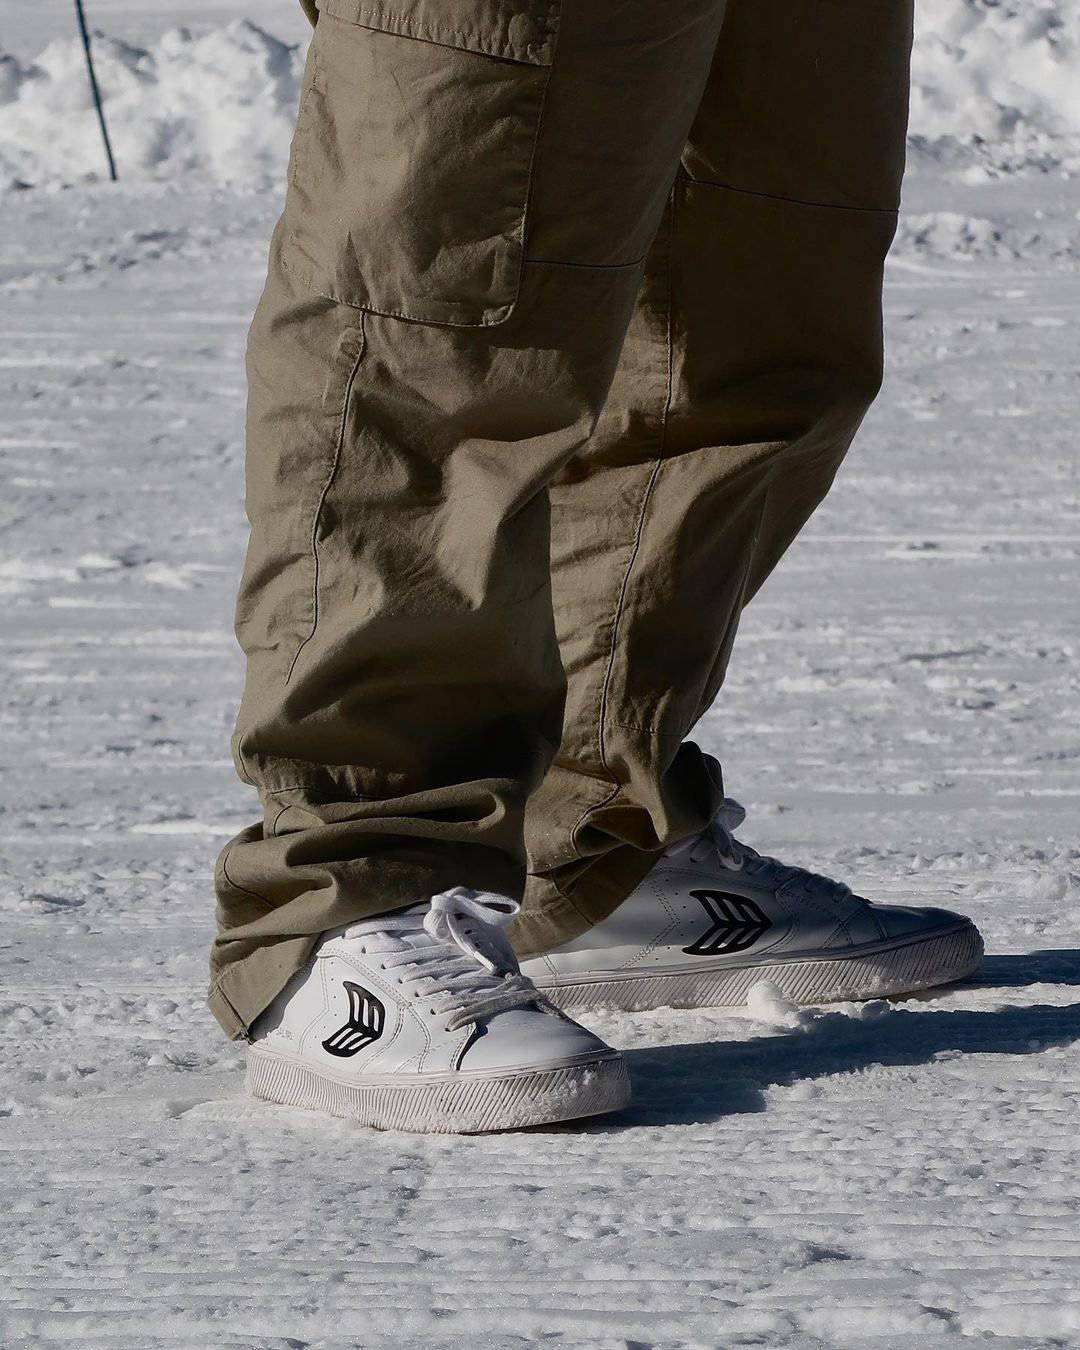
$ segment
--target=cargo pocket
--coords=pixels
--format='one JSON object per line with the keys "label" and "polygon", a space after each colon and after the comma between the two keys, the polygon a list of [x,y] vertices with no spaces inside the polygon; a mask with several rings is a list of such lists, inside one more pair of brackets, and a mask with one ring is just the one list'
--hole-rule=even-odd
{"label": "cargo pocket", "polygon": [[378,0],[319,0],[320,20],[312,40],[292,156],[284,225],[283,263],[309,290],[360,309],[426,323],[477,326],[498,324],[510,316],[520,287],[526,214],[534,156],[558,20],[560,0],[397,0],[392,9]]}

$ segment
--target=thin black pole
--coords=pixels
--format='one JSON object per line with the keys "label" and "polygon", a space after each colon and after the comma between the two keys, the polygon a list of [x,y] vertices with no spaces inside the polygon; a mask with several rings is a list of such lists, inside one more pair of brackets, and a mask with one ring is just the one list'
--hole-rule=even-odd
{"label": "thin black pole", "polygon": [[94,67],[91,49],[91,41],[82,0],[74,0],[86,59],[90,85],[105,148],[111,181],[116,182],[118,178],[115,161],[110,141],[99,88]]}

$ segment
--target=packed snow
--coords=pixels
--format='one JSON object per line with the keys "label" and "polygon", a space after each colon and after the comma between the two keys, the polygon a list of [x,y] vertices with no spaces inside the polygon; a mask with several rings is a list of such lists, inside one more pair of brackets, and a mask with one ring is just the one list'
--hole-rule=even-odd
{"label": "packed snow", "polygon": [[53,7],[0,0],[0,35],[21,64],[3,66],[0,154],[5,179],[40,185],[0,200],[1,456],[0,806],[0,1345],[111,1350],[443,1350],[589,1346],[591,1350],[723,1350],[746,1345],[815,1350],[955,1350],[975,1340],[1011,1350],[1080,1346],[1080,676],[1080,558],[1078,180],[1066,176],[1080,133],[1075,81],[1078,4],[923,2],[916,86],[914,171],[888,283],[889,378],[833,493],[747,614],[726,691],[699,730],[750,811],[747,841],[844,877],[880,898],[964,909],[983,925],[990,953],[980,978],[955,989],[895,1002],[797,1010],[773,986],[757,985],[741,1011],[590,1016],[590,1025],[627,1052],[637,1097],[625,1115],[585,1125],[466,1140],[385,1135],[243,1098],[240,1048],[225,1042],[203,1005],[214,851],[255,812],[226,748],[242,670],[228,627],[242,548],[242,347],[274,217],[300,51],[242,22],[247,0],[199,0],[206,27],[166,35],[148,0],[98,2],[112,37],[98,42],[124,176],[118,188],[83,181],[100,151],[71,44],[27,57]]}

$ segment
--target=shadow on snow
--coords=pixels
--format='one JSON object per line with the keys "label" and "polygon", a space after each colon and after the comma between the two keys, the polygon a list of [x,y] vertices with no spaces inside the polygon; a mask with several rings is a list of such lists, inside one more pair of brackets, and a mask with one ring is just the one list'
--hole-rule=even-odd
{"label": "shadow on snow", "polygon": [[[687,1043],[625,1051],[635,1088],[633,1105],[605,1128],[702,1122],[732,1114],[764,1111],[766,1089],[874,1067],[923,1065],[940,1056],[987,1054],[1025,1055],[1080,1040],[1080,1002],[1063,1006],[1040,1003],[988,1010],[948,1009],[913,1011],[900,1006],[864,1020],[824,1009],[806,1027],[748,1041]],[[1047,950],[1018,955],[990,956],[967,988],[1018,988],[1041,985],[1080,986],[1080,950]]]}

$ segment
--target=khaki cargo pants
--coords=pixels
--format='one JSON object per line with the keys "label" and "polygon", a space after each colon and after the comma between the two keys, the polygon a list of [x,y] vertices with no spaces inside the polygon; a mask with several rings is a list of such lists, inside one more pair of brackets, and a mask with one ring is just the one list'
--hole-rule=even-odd
{"label": "khaki cargo pants", "polygon": [[881,267],[894,230],[906,130],[910,0],[727,0],[636,0],[320,0],[290,166],[288,193],[249,347],[248,507],[252,530],[237,619],[249,673],[234,746],[241,777],[257,787],[265,814],[222,852],[211,1006],[228,1033],[240,1036],[330,928],[463,884],[526,897],[514,936],[523,955],[560,943],[611,913],[668,844],[704,826],[722,798],[719,766],[685,737],[719,690],[741,611],[824,494],[881,380]]}

